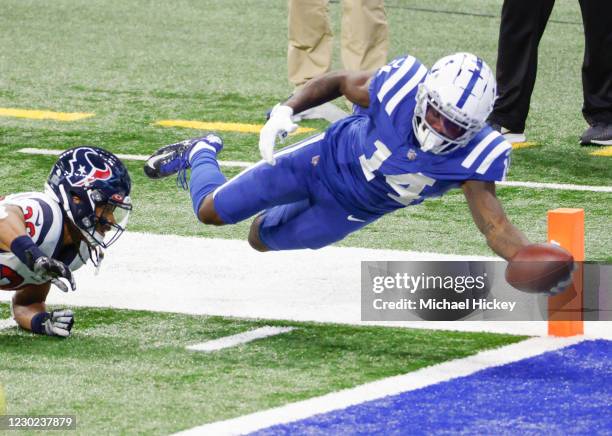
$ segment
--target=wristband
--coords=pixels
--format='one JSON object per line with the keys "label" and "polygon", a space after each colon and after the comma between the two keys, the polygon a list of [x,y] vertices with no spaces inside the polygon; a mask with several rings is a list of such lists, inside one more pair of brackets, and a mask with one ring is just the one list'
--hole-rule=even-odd
{"label": "wristband", "polygon": [[46,256],[44,252],[39,248],[29,236],[23,235],[14,239],[11,244],[10,249],[19,259],[25,265],[32,270],[34,263],[38,258]]}
{"label": "wristband", "polygon": [[32,317],[31,322],[31,330],[33,333],[45,335],[46,331],[44,324],[51,316],[49,312],[40,312]]}

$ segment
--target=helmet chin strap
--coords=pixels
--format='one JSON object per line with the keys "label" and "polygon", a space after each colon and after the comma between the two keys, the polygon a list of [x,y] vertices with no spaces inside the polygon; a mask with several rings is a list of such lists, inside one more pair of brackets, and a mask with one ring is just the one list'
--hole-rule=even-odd
{"label": "helmet chin strap", "polygon": [[93,247],[89,245],[90,259],[95,268],[94,273],[96,277],[99,273],[101,266],[105,254],[101,246],[97,246]]}
{"label": "helmet chin strap", "polygon": [[63,206],[69,204],[68,197],[66,193],[63,185],[59,186],[60,193],[62,198],[60,199],[55,195],[52,190],[50,190],[51,194],[52,192],[57,201],[62,205],[64,210],[68,217],[72,222],[76,224],[74,217],[69,207]]}
{"label": "helmet chin strap", "polygon": [[421,145],[421,150],[428,152],[433,150],[443,144],[444,140],[436,135],[426,126],[425,122],[422,121],[415,132],[415,136]]}
{"label": "helmet chin strap", "polygon": [[[68,231],[71,237],[72,242],[75,246],[79,256],[85,265],[89,259],[95,268],[94,275],[98,274],[104,256],[104,252],[102,247],[96,244],[91,244],[91,237],[86,237],[89,236],[70,219],[68,217],[67,221]],[[85,259],[81,254],[81,250],[80,249],[81,243],[85,243],[89,253],[89,258]]]}

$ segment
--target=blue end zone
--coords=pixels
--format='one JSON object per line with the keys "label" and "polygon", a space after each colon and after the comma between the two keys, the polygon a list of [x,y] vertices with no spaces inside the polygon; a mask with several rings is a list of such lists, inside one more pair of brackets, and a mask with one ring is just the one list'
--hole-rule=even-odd
{"label": "blue end zone", "polygon": [[255,433],[259,435],[298,434],[431,434],[449,433],[474,434],[612,434],[612,341],[596,340],[582,342],[576,345],[513,363],[480,371],[471,375],[417,390],[369,402],[284,425],[273,426]]}

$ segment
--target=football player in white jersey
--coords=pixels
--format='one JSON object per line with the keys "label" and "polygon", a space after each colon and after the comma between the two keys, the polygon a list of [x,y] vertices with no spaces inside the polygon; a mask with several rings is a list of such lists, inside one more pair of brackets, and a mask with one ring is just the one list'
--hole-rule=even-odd
{"label": "football player in white jersey", "polygon": [[65,151],[52,168],[46,184],[44,193],[34,192],[21,193],[0,197],[0,289],[15,291],[11,306],[14,319],[21,328],[43,335],[66,337],[70,335],[75,316],[71,310],[61,310],[47,311],[45,301],[52,283],[65,292],[77,289],[72,273],[90,260],[97,266],[103,257],[103,250],[115,242],[125,229],[132,206],[130,198],[131,183],[128,171],[119,159],[110,152],[96,147],[82,146]]}

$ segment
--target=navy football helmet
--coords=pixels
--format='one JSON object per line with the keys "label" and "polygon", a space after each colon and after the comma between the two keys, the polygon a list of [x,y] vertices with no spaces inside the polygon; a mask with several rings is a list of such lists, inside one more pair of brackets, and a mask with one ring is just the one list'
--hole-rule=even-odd
{"label": "navy football helmet", "polygon": [[131,182],[127,169],[115,155],[101,148],[90,146],[81,146],[64,151],[52,168],[44,190],[59,203],[68,217],[82,233],[91,248],[107,248],[117,240],[125,230],[132,207],[130,196]]}

